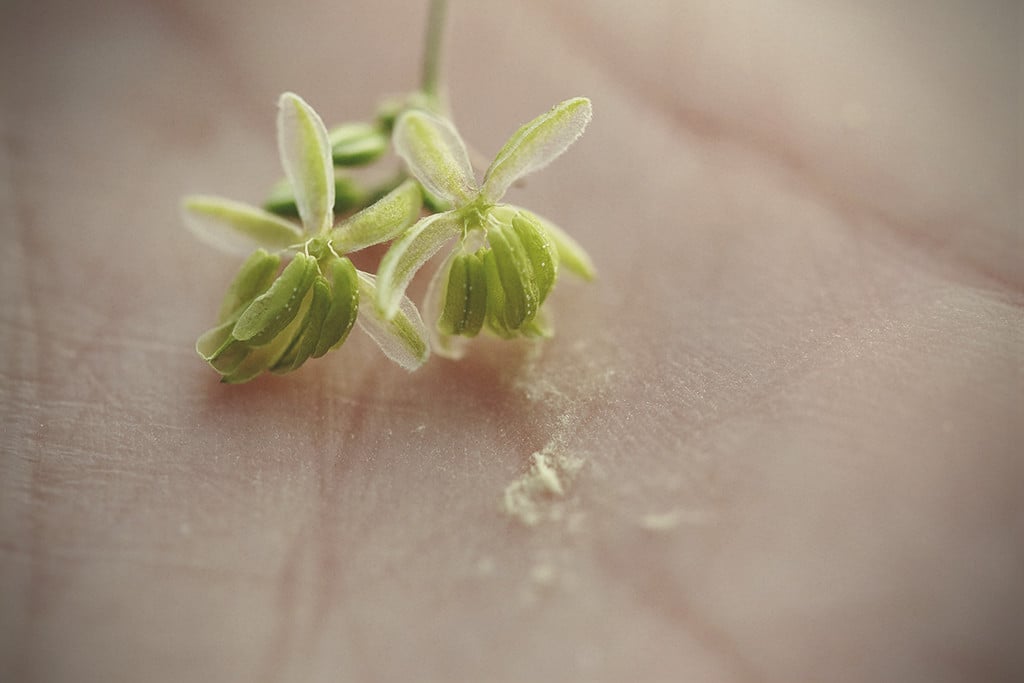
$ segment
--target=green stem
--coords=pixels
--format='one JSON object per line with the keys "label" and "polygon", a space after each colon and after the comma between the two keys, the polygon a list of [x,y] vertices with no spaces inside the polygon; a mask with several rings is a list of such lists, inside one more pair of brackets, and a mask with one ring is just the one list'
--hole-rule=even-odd
{"label": "green stem", "polygon": [[422,82],[421,86],[424,94],[435,100],[439,97],[441,52],[447,0],[431,0],[429,9],[426,38],[423,60]]}

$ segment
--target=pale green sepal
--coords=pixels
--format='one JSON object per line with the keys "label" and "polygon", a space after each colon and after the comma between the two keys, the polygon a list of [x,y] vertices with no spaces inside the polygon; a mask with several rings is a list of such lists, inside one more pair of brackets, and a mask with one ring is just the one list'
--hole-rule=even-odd
{"label": "pale green sepal", "polygon": [[307,311],[312,299],[312,288],[310,287],[303,298],[296,315],[282,331],[267,344],[254,348],[249,348],[247,354],[241,362],[229,372],[225,372],[221,381],[225,383],[237,384],[246,382],[275,366],[291,345],[297,335],[302,331]]}
{"label": "pale green sepal", "polygon": [[375,160],[384,154],[387,150],[389,142],[388,136],[377,125],[361,122],[352,122],[331,129],[328,133],[328,140],[331,147],[333,164],[343,166],[353,166],[366,164]]}
{"label": "pale green sepal", "polygon": [[313,358],[319,358],[328,351],[341,345],[347,337],[357,318],[359,306],[359,285],[357,271],[349,259],[343,257],[331,260],[327,273],[331,286],[331,305],[327,312],[316,348],[312,354]]}
{"label": "pale green sepal", "polygon": [[583,132],[592,117],[592,108],[589,99],[580,97],[564,101],[547,112],[521,127],[508,141],[495,158],[485,176],[482,193],[491,203],[497,203],[514,182],[528,174],[544,167],[564,152]]}
{"label": "pale green sepal", "polygon": [[403,296],[399,302],[396,314],[387,320],[376,307],[377,294],[375,279],[372,275],[359,271],[360,311],[357,321],[360,326],[378,345],[389,358],[406,369],[412,371],[420,367],[429,358],[428,332],[416,308],[408,298]]}
{"label": "pale green sepal", "polygon": [[[343,170],[335,170],[335,191],[334,214],[344,214],[356,208],[366,205],[370,194]],[[269,191],[262,208],[279,216],[294,218],[298,218],[299,214],[292,185],[287,178],[283,178]]]}
{"label": "pale green sepal", "polygon": [[545,231],[553,244],[558,254],[559,266],[564,267],[571,272],[587,281],[593,281],[596,277],[596,269],[590,257],[580,244],[554,223],[534,213],[530,212]]}
{"label": "pale green sepal", "polygon": [[453,212],[445,212],[423,218],[402,234],[391,246],[381,261],[377,274],[378,282],[376,306],[383,312],[386,318],[391,318],[397,313],[400,302],[410,281],[419,268],[447,242],[462,232],[462,220]]}
{"label": "pale green sepal", "polygon": [[404,113],[397,120],[393,133],[393,142],[397,153],[407,164],[410,172],[431,194],[459,205],[466,203],[478,191],[465,145],[454,127],[446,120],[421,110],[412,110]]}
{"label": "pale green sepal", "polygon": [[415,223],[420,214],[422,203],[422,197],[419,185],[414,180],[408,180],[373,204],[345,220],[330,232],[330,241],[337,252],[346,253],[357,251],[369,246],[391,240]]}
{"label": "pale green sepal", "polygon": [[297,94],[286,92],[280,96],[277,124],[279,151],[285,172],[294,190],[297,208],[306,231],[315,234],[330,227],[333,221],[333,211],[335,196],[335,186],[333,164],[326,129],[318,114]]}
{"label": "pale green sepal", "polygon": [[229,319],[206,331],[197,339],[195,347],[198,354],[205,360],[209,362],[217,357],[224,349],[227,343],[234,341],[231,332],[236,321]]}
{"label": "pale green sepal", "polygon": [[242,313],[232,333],[236,339],[258,346],[269,342],[294,319],[306,294],[310,289],[318,272],[316,259],[299,252],[285,268],[268,290],[254,300]]}
{"label": "pale green sepal", "polygon": [[275,278],[281,259],[279,255],[267,253],[264,249],[260,249],[255,252],[244,262],[228,289],[223,299],[218,316],[218,323],[222,323],[231,318],[237,319],[243,308],[269,288]]}
{"label": "pale green sepal", "polygon": [[247,254],[258,246],[274,251],[281,250],[302,241],[303,234],[299,227],[276,215],[249,205],[215,196],[194,195],[183,198],[182,206],[182,217],[188,228],[203,241],[228,253],[237,254]]}

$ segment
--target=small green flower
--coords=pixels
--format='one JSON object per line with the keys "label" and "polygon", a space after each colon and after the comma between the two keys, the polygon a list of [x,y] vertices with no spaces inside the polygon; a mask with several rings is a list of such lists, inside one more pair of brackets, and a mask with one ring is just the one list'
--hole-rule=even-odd
{"label": "small green flower", "polygon": [[[375,203],[334,226],[335,184],[331,148],[326,129],[317,113],[297,95],[287,92],[280,97],[277,126],[280,158],[294,195],[301,226],[262,209],[218,197],[192,195],[183,200],[184,222],[204,241],[231,253],[248,253],[256,248],[237,274],[222,303],[217,325],[197,340],[197,352],[229,383],[245,382],[266,371],[282,373],[298,369],[307,359],[319,357],[342,344],[356,321],[390,358],[409,370],[418,368],[428,357],[427,331],[415,306],[404,296],[398,303],[396,315],[385,318],[374,305],[378,297],[375,276],[356,270],[346,254],[389,240],[406,230],[421,215],[421,190],[414,181],[407,181]],[[291,260],[279,273],[282,256]]]}
{"label": "small green flower", "polygon": [[587,280],[594,278],[593,264],[580,246],[556,225],[522,208],[500,202],[508,188],[520,178],[542,168],[560,155],[581,135],[592,116],[590,101],[580,97],[563,102],[519,129],[502,148],[486,172],[481,185],[475,181],[465,145],[451,122],[424,111],[412,110],[400,115],[393,131],[394,148],[426,191],[454,208],[421,219],[395,241],[383,259],[378,272],[377,304],[387,318],[398,314],[403,295],[414,274],[449,241],[455,239],[457,243],[431,281],[424,307],[434,348],[443,355],[456,358],[463,354],[463,342],[484,328],[503,338],[550,335],[541,307],[556,280],[559,264]]}

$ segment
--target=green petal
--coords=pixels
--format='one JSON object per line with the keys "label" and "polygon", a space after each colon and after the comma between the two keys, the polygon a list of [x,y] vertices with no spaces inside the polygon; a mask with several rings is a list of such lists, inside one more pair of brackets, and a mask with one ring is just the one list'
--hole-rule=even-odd
{"label": "green petal", "polygon": [[422,196],[419,185],[410,179],[367,208],[353,215],[331,231],[330,238],[333,248],[340,253],[349,253],[392,239],[415,223],[420,214],[422,203]]}
{"label": "green petal", "polygon": [[341,125],[330,130],[328,134],[328,139],[332,152],[333,163],[342,166],[353,166],[366,164],[375,160],[384,154],[387,150],[389,142],[388,136],[377,125],[361,122],[354,122]]}
{"label": "green petal", "polygon": [[469,276],[467,271],[466,254],[457,254],[453,260],[448,264],[448,277],[444,284],[445,294],[440,316],[437,322],[438,329],[443,333],[449,335],[460,335],[464,326],[466,306],[468,301],[469,283]]}
{"label": "green petal", "polygon": [[306,315],[312,299],[312,287],[309,287],[301,302],[297,313],[286,327],[267,344],[254,348],[249,346],[244,359],[222,377],[222,382],[235,384],[249,381],[277,364],[280,359],[289,348],[297,335],[301,333],[306,319]]}
{"label": "green petal", "polygon": [[360,314],[357,320],[360,326],[378,345],[389,358],[408,370],[415,370],[423,364],[429,356],[428,333],[418,311],[409,299],[404,296],[400,299],[396,314],[390,318],[385,318],[375,305],[378,296],[375,279],[372,275],[358,271],[360,296]]}
{"label": "green petal", "polygon": [[487,235],[504,300],[501,312],[505,326],[511,331],[517,330],[525,323],[533,318],[539,305],[540,299],[538,286],[527,250],[512,227],[503,223],[488,226]]}
{"label": "green petal", "polygon": [[247,306],[253,299],[262,294],[268,289],[274,280],[282,259],[277,255],[268,254],[265,250],[260,249],[255,252],[244,262],[228,289],[223,299],[218,316],[218,323],[222,323],[230,318],[237,319],[243,307]]}
{"label": "green petal", "polygon": [[313,258],[299,252],[265,293],[256,298],[242,313],[232,333],[235,338],[257,346],[268,343],[284,329],[295,317],[318,272],[317,261]]}
{"label": "green petal", "polygon": [[333,221],[334,194],[335,186],[333,164],[325,127],[318,114],[296,94],[287,92],[280,96],[277,124],[279,152],[286,175],[294,190],[298,211],[307,232],[317,233],[330,227]]}
{"label": "green petal", "polygon": [[580,244],[555,224],[541,216],[531,213],[537,220],[549,237],[557,252],[560,267],[564,267],[571,272],[587,281],[593,281],[596,277],[596,270],[590,257]]}
{"label": "green petal", "polygon": [[508,328],[505,319],[505,312],[506,300],[493,249],[485,249],[481,251],[481,256],[487,281],[487,304],[486,325],[487,329],[501,338],[510,339],[517,336],[516,331]]}
{"label": "green petal", "polygon": [[445,243],[461,233],[462,221],[455,212],[445,212],[423,218],[401,235],[392,245],[381,261],[377,276],[377,298],[376,305],[388,319],[396,314],[409,282],[422,265],[442,247]]}
{"label": "green petal", "polygon": [[459,205],[467,203],[478,191],[465,145],[456,130],[449,121],[420,110],[410,110],[400,116],[393,131],[393,140],[396,152],[407,164],[410,172],[431,194]]}
{"label": "green petal", "polygon": [[310,302],[299,331],[295,336],[285,353],[281,357],[269,370],[281,374],[297,370],[313,353],[317,346],[325,319],[331,304],[331,289],[325,276],[318,275],[314,280],[311,290]]}
{"label": "green petal", "polygon": [[460,253],[449,264],[443,307],[437,325],[439,332],[446,335],[458,335],[473,337],[479,333],[485,318],[487,299],[486,277],[483,264],[478,255],[467,253]]}
{"label": "green petal", "polygon": [[303,233],[298,227],[280,217],[247,204],[213,196],[193,195],[184,198],[182,204],[182,216],[188,228],[203,241],[228,253],[249,254],[255,246],[274,251],[281,250],[303,241]]}
{"label": "green petal", "polygon": [[536,283],[538,292],[538,308],[542,304],[553,287],[557,278],[558,260],[558,254],[553,244],[539,223],[529,212],[518,211],[512,219],[512,229],[518,237],[525,250],[530,261],[533,277]]}
{"label": "green petal", "polygon": [[251,255],[240,269],[225,295],[218,318],[218,325],[201,335],[196,342],[196,350],[213,368],[222,374],[230,374],[242,362],[249,352],[249,345],[232,337],[232,332],[240,315],[253,300],[267,290],[274,280],[281,258],[260,250]]}
{"label": "green petal", "polygon": [[585,98],[574,98],[558,104],[549,111],[521,127],[508,141],[498,154],[485,175],[483,190],[484,195],[491,203],[497,203],[516,180],[547,165],[561,154],[581,135],[592,117],[591,102]]}
{"label": "green petal", "polygon": [[344,342],[356,320],[359,307],[359,286],[357,273],[349,258],[332,259],[328,267],[328,275],[331,286],[331,304],[324,321],[317,346],[313,353],[314,359],[323,356],[326,352],[339,346]]}

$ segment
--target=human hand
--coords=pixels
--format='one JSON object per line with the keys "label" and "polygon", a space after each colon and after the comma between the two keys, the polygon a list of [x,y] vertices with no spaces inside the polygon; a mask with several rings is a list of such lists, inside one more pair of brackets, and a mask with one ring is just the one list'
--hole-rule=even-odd
{"label": "human hand", "polygon": [[[1012,635],[1021,631],[1020,577],[1024,568],[1020,407],[1022,342],[1019,80],[1012,6],[784,2],[759,5],[594,2],[453,4],[446,67],[455,121],[472,145],[491,153],[518,124],[570,95],[593,98],[595,122],[567,156],[516,191],[585,244],[600,270],[592,286],[562,278],[551,299],[558,336],[542,345],[481,340],[457,364],[437,358],[412,376],[393,366],[363,337],[294,374],[225,388],[191,350],[237,263],[194,242],[178,223],[177,198],[197,189],[257,201],[279,174],[273,139],[274,101],[283,89],[298,91],[330,121],[367,116],[379,95],[414,85],[424,8],[396,1],[321,5],[110,2],[100,6],[14,4],[0,29],[7,74],[3,100],[5,243],[2,389],[5,439],[0,502],[0,678],[7,680],[702,680],[1009,680],[1024,669]],[[504,492],[524,480],[538,450],[562,458],[562,495],[532,490],[511,515],[502,509]]]}

